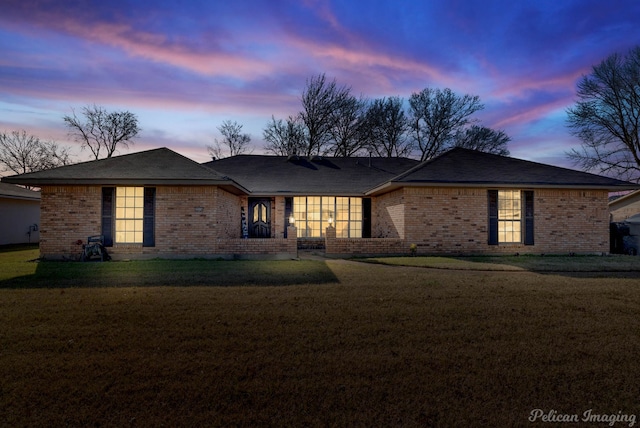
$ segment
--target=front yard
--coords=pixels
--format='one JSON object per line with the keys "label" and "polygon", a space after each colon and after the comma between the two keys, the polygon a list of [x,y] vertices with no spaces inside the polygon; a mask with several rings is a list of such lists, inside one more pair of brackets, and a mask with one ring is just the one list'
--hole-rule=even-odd
{"label": "front yard", "polygon": [[[339,260],[266,262],[164,261],[96,263],[34,263],[34,249],[0,253],[0,425],[17,426],[550,426],[539,419],[533,424],[528,419],[536,408],[565,414],[640,415],[640,275],[631,257],[613,273],[550,269],[535,271],[501,258],[503,264],[520,270],[495,269],[493,260],[436,261],[442,264],[463,263],[455,269],[390,266],[390,259],[369,263]],[[419,257],[402,263],[436,263]],[[474,263],[488,263],[480,270],[464,267]],[[591,266],[605,259],[577,262]]]}

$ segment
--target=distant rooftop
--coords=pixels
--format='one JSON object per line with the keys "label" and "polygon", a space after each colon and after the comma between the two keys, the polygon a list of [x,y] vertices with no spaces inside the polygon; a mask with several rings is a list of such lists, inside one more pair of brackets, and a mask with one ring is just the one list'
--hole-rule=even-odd
{"label": "distant rooftop", "polygon": [[27,200],[41,200],[40,192],[35,191],[31,190],[11,184],[5,183],[0,183],[0,198],[22,199]]}

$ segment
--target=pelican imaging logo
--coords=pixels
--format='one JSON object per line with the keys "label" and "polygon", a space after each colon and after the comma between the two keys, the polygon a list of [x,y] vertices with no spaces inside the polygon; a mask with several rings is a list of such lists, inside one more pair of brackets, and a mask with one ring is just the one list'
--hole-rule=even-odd
{"label": "pelican imaging logo", "polygon": [[581,422],[594,424],[599,423],[606,424],[612,427],[619,423],[624,426],[633,427],[636,422],[636,415],[624,413],[621,410],[616,413],[598,413],[591,408],[581,413],[562,413],[553,409],[547,410],[535,409],[530,412],[528,419],[531,422],[555,423],[553,424],[564,423],[577,423]]}

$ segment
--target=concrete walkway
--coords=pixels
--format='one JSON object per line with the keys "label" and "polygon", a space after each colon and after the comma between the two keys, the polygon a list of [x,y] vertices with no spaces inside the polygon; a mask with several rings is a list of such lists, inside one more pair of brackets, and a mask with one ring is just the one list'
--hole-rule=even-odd
{"label": "concrete walkway", "polygon": [[324,250],[298,250],[298,258],[301,260],[325,260],[329,259],[325,256],[325,254]]}

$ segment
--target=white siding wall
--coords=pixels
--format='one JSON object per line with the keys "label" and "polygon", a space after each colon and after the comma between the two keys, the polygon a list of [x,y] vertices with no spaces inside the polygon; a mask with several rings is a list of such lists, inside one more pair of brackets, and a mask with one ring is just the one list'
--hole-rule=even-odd
{"label": "white siding wall", "polygon": [[35,243],[39,242],[39,230],[31,233],[31,238],[28,233],[30,225],[37,224],[40,229],[40,201],[5,198],[0,197],[0,245],[28,243],[28,242]]}

